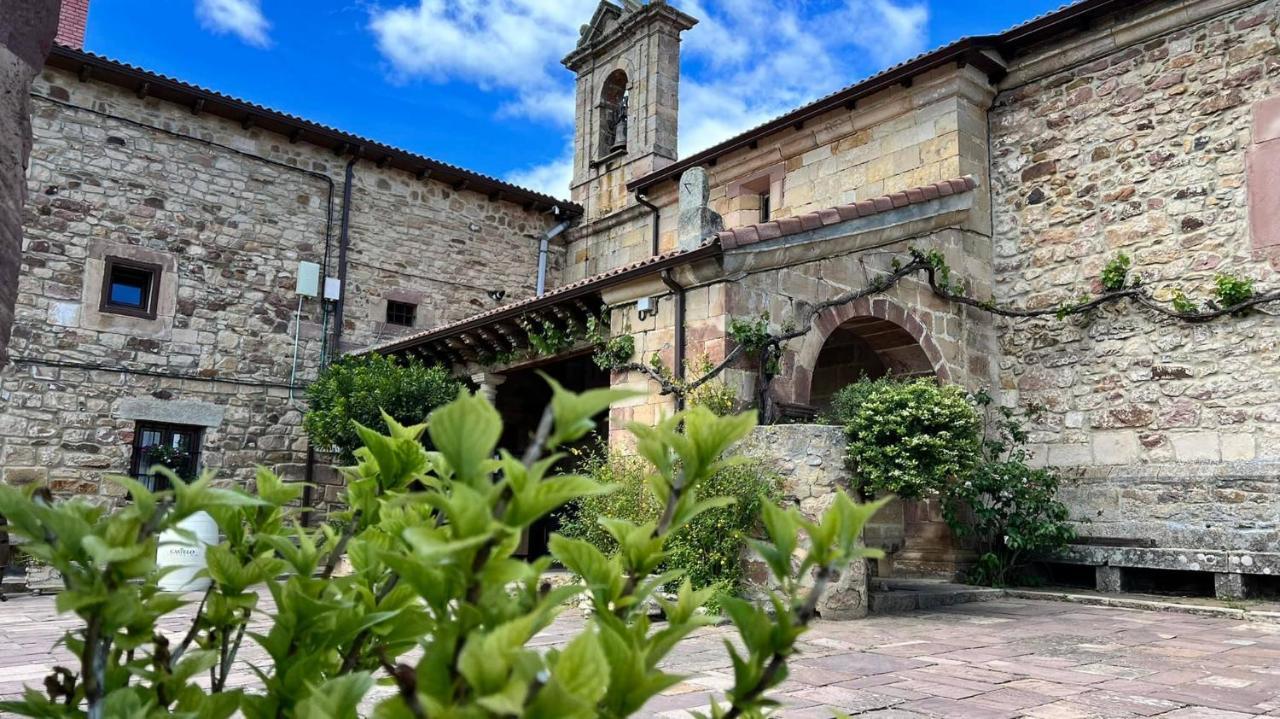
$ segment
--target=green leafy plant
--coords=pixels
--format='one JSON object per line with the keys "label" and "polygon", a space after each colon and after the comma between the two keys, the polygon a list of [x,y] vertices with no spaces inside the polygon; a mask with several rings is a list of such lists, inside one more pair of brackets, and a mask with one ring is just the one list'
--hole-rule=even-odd
{"label": "green leafy plant", "polygon": [[839,391],[833,400],[832,419],[844,426],[848,442],[847,459],[862,490],[876,495],[895,494],[908,499],[932,496],[947,486],[954,478],[966,476],[978,461],[981,451],[981,420],[963,389],[952,385],[942,386],[932,379],[901,381],[888,378],[856,382]]}
{"label": "green leafy plant", "polygon": [[734,342],[743,347],[746,353],[750,355],[759,355],[773,341],[773,337],[769,331],[769,317],[767,313],[751,320],[736,318],[731,319],[727,334]]}
{"label": "green leafy plant", "polygon": [[[709,510],[673,534],[667,541],[668,556],[663,565],[664,570],[679,570],[698,589],[713,587],[717,591],[710,604],[716,608],[718,596],[737,594],[743,585],[742,555],[748,538],[757,535],[762,502],[781,499],[781,477],[769,471],[758,461],[743,461],[725,467],[707,479],[703,490],[710,495],[735,498],[734,504]],[[601,549],[612,551],[618,545],[600,521],[602,517],[622,518],[637,523],[657,520],[662,509],[649,490],[647,482],[651,469],[641,458],[598,450],[589,456],[580,471],[612,491],[579,499],[569,508],[562,520],[559,532],[568,537],[584,540]]]}
{"label": "green leafy plant", "polygon": [[1030,467],[1025,446],[1028,436],[1013,409],[1006,407],[994,407],[988,394],[978,393],[977,402],[987,408],[989,421],[988,434],[983,443],[983,457],[969,474],[956,477],[943,492],[943,515],[949,526],[961,537],[970,537],[976,542],[979,559],[967,578],[971,583],[1000,587],[1034,580],[1027,571],[1031,561],[1060,552],[1075,537],[1066,506],[1056,499],[1061,480],[1051,469]]}
{"label": "green leafy plant", "polygon": [[522,320],[522,325],[526,332],[528,341],[536,356],[551,356],[571,347],[580,339],[572,330],[572,327],[563,328],[544,318],[531,322]]}
{"label": "green leafy plant", "polygon": [[599,345],[592,356],[593,361],[601,370],[614,370],[630,362],[635,357],[635,338],[629,334],[623,334],[609,338]]}
{"label": "green leafy plant", "polygon": [[[754,427],[754,416],[719,417],[697,407],[652,426],[632,426],[638,453],[651,466],[646,487],[662,510],[655,519],[639,521],[605,517],[599,520],[619,549],[608,555],[587,541],[553,535],[550,551],[584,583],[553,588],[543,578],[552,559],[523,560],[513,556],[526,527],[568,503],[609,490],[589,478],[553,471],[566,448],[594,429],[591,418],[628,393],[604,389],[573,395],[552,382],[553,396],[528,451],[520,458],[496,450],[503,422],[483,397],[463,395],[432,413],[427,425],[405,426],[385,414],[386,435],[361,426],[355,465],[344,468],[347,507],[342,532],[328,525],[308,530],[289,520],[301,488],[260,469],[254,493],[214,487],[210,474],[190,483],[172,476],[173,490],[153,493],[132,479],[117,477],[134,501],[113,514],[80,498],[54,503],[47,490],[0,485],[0,508],[29,553],[60,570],[65,586],[57,607],[80,618],[64,639],[79,667],[55,667],[41,691],[29,688],[20,701],[0,702],[0,710],[33,717],[181,717],[185,719],[352,717],[377,677],[396,688],[373,712],[380,719],[436,717],[627,717],[681,678],[661,669],[663,660],[682,639],[714,618],[697,611],[713,594],[662,568],[672,555],[667,543],[692,521],[735,500],[711,495],[707,483],[731,463],[722,454]],[[711,708],[714,717],[763,717],[775,704],[765,693],[786,679],[786,664],[828,584],[852,562],[878,554],[859,545],[862,527],[881,505],[859,505],[840,492],[819,522],[764,502],[760,512],[769,540],[752,542],[777,581],[765,607],[727,596],[721,600],[742,641],[728,646],[734,665],[733,687]],[[158,591],[154,555],[159,535],[199,510],[212,514],[225,538],[205,554],[212,586],[196,608],[192,628],[177,642],[156,631],[157,621],[184,606],[183,597]],[[529,642],[574,596],[588,594],[595,611],[588,626],[563,646],[539,652]],[[255,643],[267,656],[255,665],[259,686],[249,689],[228,687],[228,674],[244,643]],[[246,631],[252,617],[270,610],[270,628],[264,633]],[[655,597],[666,621],[655,626],[641,607]],[[657,588],[680,582],[674,600],[653,596]],[[345,554],[354,571],[341,577],[333,571]],[[275,610],[259,606],[262,591],[271,592]],[[436,451],[424,449],[424,432]]]}
{"label": "green leafy plant", "polygon": [[1111,292],[1122,290],[1126,287],[1128,280],[1128,275],[1131,265],[1131,259],[1126,253],[1121,252],[1104,266],[1100,279],[1103,289]]}
{"label": "green leafy plant", "polygon": [[172,471],[177,472],[185,469],[192,456],[189,453],[171,445],[158,444],[145,448],[145,454],[151,463],[160,465]]}
{"label": "green leafy plant", "polygon": [[1253,280],[1223,273],[1216,275],[1214,281],[1214,294],[1219,305],[1224,308],[1232,308],[1253,298],[1255,293]]}
{"label": "green leafy plant", "polygon": [[345,357],[327,366],[307,389],[308,408],[303,421],[303,428],[312,444],[320,448],[335,448],[342,462],[353,462],[355,449],[363,444],[357,426],[376,426],[382,423],[381,414],[385,412],[401,424],[411,425],[423,422],[432,410],[453,400],[463,388],[443,367],[427,366],[415,359],[400,360],[377,354]]}
{"label": "green leafy plant", "polygon": [[1176,312],[1186,315],[1194,315],[1199,313],[1199,307],[1191,300],[1187,296],[1183,290],[1178,289],[1173,292],[1171,299],[1171,304]]}
{"label": "green leafy plant", "polygon": [[[740,409],[737,394],[724,380],[712,379],[688,390],[686,394],[686,400],[692,406],[704,407],[718,416],[728,416]],[[707,355],[702,355],[686,363],[686,376],[697,378],[705,376],[712,371],[714,364]],[[692,383],[686,382],[686,387]]]}

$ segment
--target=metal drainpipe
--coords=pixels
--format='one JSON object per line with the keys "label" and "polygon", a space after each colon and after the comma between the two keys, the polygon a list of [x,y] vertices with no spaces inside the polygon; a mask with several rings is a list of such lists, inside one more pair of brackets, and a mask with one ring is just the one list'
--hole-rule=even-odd
{"label": "metal drainpipe", "polygon": [[[548,257],[549,247],[549,242],[569,227],[571,221],[566,219],[542,235],[540,240],[536,284],[536,296],[540,297],[545,294]],[[557,205],[557,215],[559,209]]]}
{"label": "metal drainpipe", "polygon": [[347,257],[350,241],[350,225],[352,190],[354,174],[354,167],[358,160],[358,156],[353,156],[348,162],[345,170],[338,259],[338,278],[340,285],[339,297],[336,303],[335,312],[333,353],[340,356],[341,350],[340,344],[343,330],[344,300],[346,292],[347,262]]}
{"label": "metal drainpipe", "polygon": [[[343,323],[343,300],[346,290],[347,258],[350,236],[350,223],[352,188],[354,173],[354,167],[359,157],[353,156],[346,165],[344,177],[343,202],[341,214],[338,260],[338,277],[340,284],[340,292],[334,311],[334,327],[332,348],[333,354],[339,354]],[[315,448],[308,442],[306,462],[304,473],[304,483],[302,523],[304,527],[310,526],[313,507],[313,493],[316,458]],[[327,277],[328,249],[326,246],[326,260],[324,272]],[[325,302],[322,291],[321,304]]]}
{"label": "metal drainpipe", "polygon": [[[674,331],[674,374],[677,381],[682,383],[685,378],[685,342],[686,305],[685,301],[686,289],[675,280],[670,270],[664,270],[661,276],[662,282],[673,294],[675,320]],[[652,214],[651,233],[652,255],[659,255],[660,219],[660,212],[658,207],[647,200],[641,193],[637,190],[634,196],[638,203],[648,208]],[[682,411],[685,406],[684,396],[677,395],[675,399],[676,411]]]}

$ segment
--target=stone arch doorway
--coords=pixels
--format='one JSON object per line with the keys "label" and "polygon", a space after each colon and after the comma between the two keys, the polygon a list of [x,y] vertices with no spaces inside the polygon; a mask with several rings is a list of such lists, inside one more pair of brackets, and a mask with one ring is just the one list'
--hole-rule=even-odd
{"label": "stone arch doorway", "polygon": [[888,376],[906,379],[936,376],[932,363],[918,341],[904,328],[888,320],[870,316],[852,318],[835,328],[826,339],[812,369],[808,404],[820,410],[825,410],[829,405],[831,397],[841,388],[862,378],[875,379]]}
{"label": "stone arch doorway", "polygon": [[[884,298],[828,309],[815,320],[816,330],[807,336],[795,358],[792,397],[811,411],[824,413],[836,391],[862,378],[875,379],[888,376],[905,380],[924,377],[947,383],[953,375],[926,326],[912,311]],[[941,505],[937,500],[897,501],[885,507],[867,526],[863,537],[867,545],[885,549],[886,557],[871,564],[871,573],[883,577],[936,577],[955,578],[971,561],[971,555],[954,536],[942,516]]]}

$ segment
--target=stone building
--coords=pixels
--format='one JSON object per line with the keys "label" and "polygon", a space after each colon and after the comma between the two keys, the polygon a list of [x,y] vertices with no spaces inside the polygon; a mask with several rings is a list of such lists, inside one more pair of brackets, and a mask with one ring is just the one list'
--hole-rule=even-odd
{"label": "stone building", "polygon": [[[774,328],[805,318],[815,305],[876,282],[912,247],[940,251],[969,296],[1011,307],[1048,308],[1097,290],[1102,266],[1123,250],[1156,298],[1209,297],[1216,272],[1231,272],[1274,290],[1280,250],[1280,0],[1085,0],[995,35],[961,39],[868,78],[698,153],[682,158],[675,152],[680,33],[697,21],[658,0],[618,5],[604,1],[563,63],[578,79],[573,196],[584,215],[565,233],[564,284],[541,295],[377,345],[374,351],[425,356],[475,378],[510,419],[528,424],[536,367],[585,385],[635,386],[647,394],[612,411],[608,421],[619,443],[627,421],[651,422],[675,405],[644,372],[593,372],[590,338],[580,329],[604,313],[614,336],[632,336],[639,362],[655,355],[677,375],[695,357],[718,361],[730,351],[729,322],[767,315]],[[1049,412],[1031,429],[1035,457],[1076,479],[1063,492],[1083,538],[1062,561],[1085,569],[1103,586],[1197,585],[1225,596],[1276,590],[1280,556],[1280,330],[1272,307],[1198,324],[1168,320],[1135,305],[1112,304],[1083,319],[1010,320],[939,298],[916,276],[868,298],[819,311],[808,333],[788,343],[767,395],[770,404],[798,417],[819,410],[835,389],[861,374],[929,375],[973,389],[992,388],[1005,405],[1044,404]],[[875,530],[892,552],[883,573],[950,573],[963,558],[928,504],[901,507]],[[725,375],[746,403],[758,400],[756,368],[740,364]],[[554,333],[571,339],[548,349],[546,337]]]}
{"label": "stone building", "polygon": [[[540,282],[557,285],[563,266],[563,242],[543,242],[550,231],[581,212],[576,205],[440,162],[88,53],[79,48],[88,2],[64,2],[59,41],[24,100],[31,108],[34,140],[27,177],[27,202],[10,365],[0,372],[0,475],[5,482],[46,481],[55,491],[118,500],[122,490],[102,480],[106,474],[143,472],[157,444],[177,449],[190,466],[217,470],[229,481],[251,476],[255,464],[271,465],[293,479],[333,480],[309,454],[300,427],[303,388],[326,358],[490,308],[503,296],[532,295]],[[318,506],[337,497],[331,483],[309,500]]]}
{"label": "stone building", "polygon": [[21,209],[26,197],[24,174],[31,143],[29,87],[49,50],[59,20],[59,4],[57,0],[0,0],[0,16],[6,19],[0,30],[0,367],[5,364],[16,296],[21,248]]}

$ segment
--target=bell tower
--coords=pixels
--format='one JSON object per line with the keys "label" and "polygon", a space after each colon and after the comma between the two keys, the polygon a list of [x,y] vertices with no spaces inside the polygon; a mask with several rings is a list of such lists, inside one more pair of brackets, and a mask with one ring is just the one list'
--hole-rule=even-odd
{"label": "bell tower", "polygon": [[621,5],[602,0],[589,23],[583,26],[577,47],[561,62],[576,75],[574,166],[571,199],[583,206],[588,221],[624,208],[631,202],[625,186],[631,180],[664,167],[677,159],[677,131],[680,33],[694,26],[697,20],[660,0],[623,0]]}

